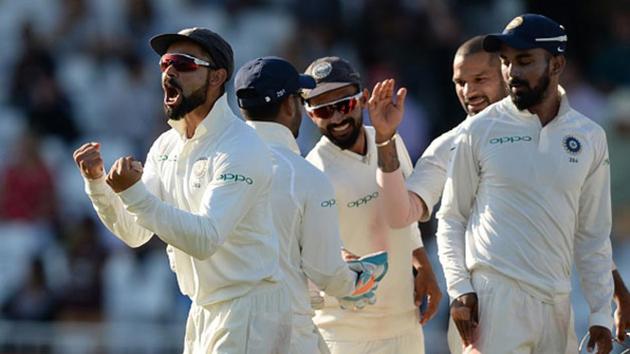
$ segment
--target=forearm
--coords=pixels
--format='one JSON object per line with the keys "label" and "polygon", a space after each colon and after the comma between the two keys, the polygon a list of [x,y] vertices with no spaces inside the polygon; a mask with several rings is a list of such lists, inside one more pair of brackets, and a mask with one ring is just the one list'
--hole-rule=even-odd
{"label": "forearm", "polygon": [[451,220],[439,219],[437,239],[438,245],[438,256],[443,269],[447,285],[447,292],[453,300],[464,294],[474,292],[474,289],[472,285],[470,272],[466,266],[465,249],[465,228],[464,224]]}
{"label": "forearm", "polygon": [[105,175],[104,177],[94,180],[89,180],[85,179],[85,191],[90,199],[99,218],[108,229],[117,237],[131,247],[139,247],[148,241],[153,233],[137,224],[133,216],[126,211],[121,201],[117,196],[105,182]]}
{"label": "forearm", "polygon": [[416,194],[407,190],[404,181],[401,169],[397,169],[390,173],[385,173],[379,168],[377,171],[377,181],[382,190],[385,211],[388,224],[393,228],[400,228],[405,227],[424,218],[427,211],[424,201]]}
{"label": "forearm", "polygon": [[143,182],[139,182],[119,194],[124,206],[130,214],[134,216],[139,224],[157,235],[166,243],[173,246],[198,259],[205,259],[209,257],[216,251],[220,238],[209,216],[197,215],[178,209],[163,202],[148,192]]}
{"label": "forearm", "polygon": [[626,286],[620,274],[616,268],[612,272],[613,281],[614,285],[614,298],[617,303],[619,303],[623,299],[627,299],[630,295]]}
{"label": "forearm", "polygon": [[[392,172],[396,170],[400,167],[400,164],[396,147],[396,138],[383,146],[378,147],[378,166],[380,170],[387,173]],[[377,143],[382,143],[382,141],[377,141]]]}

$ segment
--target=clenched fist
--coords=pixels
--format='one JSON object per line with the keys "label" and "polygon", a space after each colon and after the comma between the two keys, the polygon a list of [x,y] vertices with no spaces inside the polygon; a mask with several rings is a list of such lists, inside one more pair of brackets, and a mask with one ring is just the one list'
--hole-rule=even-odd
{"label": "clenched fist", "polygon": [[73,157],[82,175],[86,178],[91,180],[100,178],[104,173],[104,165],[103,160],[100,154],[100,144],[96,142],[91,142],[83,145],[73,153]]}
{"label": "clenched fist", "polygon": [[111,187],[114,192],[119,193],[129,188],[142,178],[143,171],[142,164],[138,161],[134,160],[131,156],[126,156],[128,157],[119,158],[113,165],[110,170],[106,180],[107,184]]}

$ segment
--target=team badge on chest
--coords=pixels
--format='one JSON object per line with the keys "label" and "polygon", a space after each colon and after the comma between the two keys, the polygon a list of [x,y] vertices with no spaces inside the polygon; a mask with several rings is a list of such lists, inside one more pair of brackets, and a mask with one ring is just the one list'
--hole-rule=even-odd
{"label": "team badge on chest", "polygon": [[562,143],[564,148],[566,152],[573,156],[577,155],[581,152],[582,148],[582,144],[581,143],[576,137],[570,135],[565,137],[564,136]]}

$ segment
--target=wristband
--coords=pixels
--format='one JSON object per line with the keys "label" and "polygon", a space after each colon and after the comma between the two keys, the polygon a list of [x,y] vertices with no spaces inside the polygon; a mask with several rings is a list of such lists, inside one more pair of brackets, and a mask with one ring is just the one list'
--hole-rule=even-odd
{"label": "wristband", "polygon": [[396,139],[397,135],[396,132],[391,138],[385,141],[380,143],[376,142],[375,142],[377,147],[383,147],[388,145]]}

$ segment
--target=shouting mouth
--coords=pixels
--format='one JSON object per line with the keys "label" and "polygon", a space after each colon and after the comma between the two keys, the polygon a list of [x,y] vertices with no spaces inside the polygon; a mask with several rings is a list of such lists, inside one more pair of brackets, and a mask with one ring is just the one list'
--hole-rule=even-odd
{"label": "shouting mouth", "polygon": [[181,88],[177,84],[171,81],[166,81],[163,83],[164,99],[164,104],[168,107],[173,107],[178,106],[182,99],[182,95]]}

